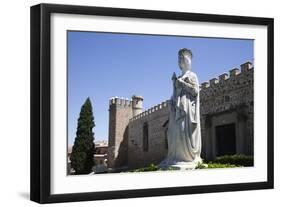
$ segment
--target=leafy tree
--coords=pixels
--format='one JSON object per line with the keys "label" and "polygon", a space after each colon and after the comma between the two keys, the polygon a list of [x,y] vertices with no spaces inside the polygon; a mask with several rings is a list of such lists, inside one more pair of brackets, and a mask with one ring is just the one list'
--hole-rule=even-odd
{"label": "leafy tree", "polygon": [[82,105],[80,113],[78,120],[78,122],[75,141],[72,149],[72,153],[70,158],[71,162],[71,167],[75,170],[75,174],[89,174],[92,170],[93,165],[94,167],[94,154],[95,150],[94,139],[94,134],[92,130],[95,125],[94,120],[92,106],[91,102],[89,98],[88,97],[83,105]]}

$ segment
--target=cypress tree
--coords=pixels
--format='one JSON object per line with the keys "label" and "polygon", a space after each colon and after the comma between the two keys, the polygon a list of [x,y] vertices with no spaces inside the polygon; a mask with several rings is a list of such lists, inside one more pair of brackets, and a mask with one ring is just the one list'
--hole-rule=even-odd
{"label": "cypress tree", "polygon": [[88,97],[83,105],[82,105],[80,113],[78,120],[76,135],[75,141],[72,149],[72,153],[70,158],[71,162],[71,167],[75,170],[75,174],[88,174],[92,172],[92,168],[94,165],[94,153],[95,149],[94,140],[94,134],[92,130],[95,125],[94,120],[92,106],[91,102],[89,98]]}

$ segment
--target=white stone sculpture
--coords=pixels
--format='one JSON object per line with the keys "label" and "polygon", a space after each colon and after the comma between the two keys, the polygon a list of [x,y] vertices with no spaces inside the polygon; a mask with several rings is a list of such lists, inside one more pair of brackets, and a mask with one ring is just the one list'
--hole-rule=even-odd
{"label": "white stone sculpture", "polygon": [[172,77],[173,85],[173,94],[169,103],[169,119],[167,136],[168,142],[168,153],[166,159],[160,163],[160,167],[165,168],[170,167],[183,170],[188,169],[194,169],[202,160],[200,156],[201,152],[201,139],[200,118],[200,114],[199,107],[200,109],[199,96],[199,84],[198,79],[195,73],[191,71],[191,66],[192,54],[191,50],[184,48],[178,51],[178,63],[182,73],[178,78],[174,72]]}

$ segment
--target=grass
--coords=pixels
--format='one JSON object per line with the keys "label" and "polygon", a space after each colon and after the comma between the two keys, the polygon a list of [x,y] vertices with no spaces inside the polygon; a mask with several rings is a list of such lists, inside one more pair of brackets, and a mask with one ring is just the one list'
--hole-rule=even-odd
{"label": "grass", "polygon": [[[213,161],[209,162],[204,162],[200,164],[199,163],[195,169],[205,169],[224,168],[233,168],[240,167],[253,166],[253,156],[249,156],[238,154],[236,155],[227,155],[219,157]],[[148,165],[148,166],[132,170],[126,172],[141,172],[160,171],[167,171],[178,170],[171,167],[167,168],[168,169],[163,169],[152,163],[153,164]]]}

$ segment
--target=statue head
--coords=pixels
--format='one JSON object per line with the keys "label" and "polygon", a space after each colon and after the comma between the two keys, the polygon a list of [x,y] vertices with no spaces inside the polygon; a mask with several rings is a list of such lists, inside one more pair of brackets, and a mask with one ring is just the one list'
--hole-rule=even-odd
{"label": "statue head", "polygon": [[192,54],[191,50],[184,48],[183,48],[179,50],[178,55],[178,62],[179,66],[183,73],[187,72],[187,71],[191,70],[191,66]]}

